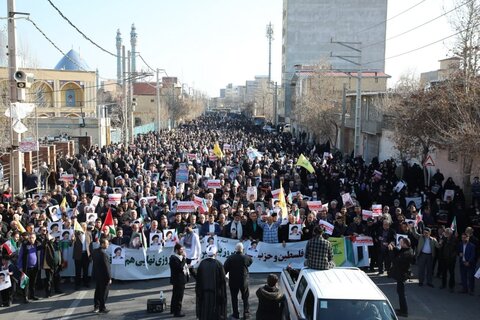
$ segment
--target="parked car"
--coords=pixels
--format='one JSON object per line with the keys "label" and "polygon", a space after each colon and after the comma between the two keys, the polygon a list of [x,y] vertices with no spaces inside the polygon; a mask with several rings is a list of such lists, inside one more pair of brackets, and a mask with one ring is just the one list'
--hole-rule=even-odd
{"label": "parked car", "polygon": [[287,307],[284,315],[286,319],[297,319],[320,320],[324,319],[347,320],[365,320],[369,319],[384,320],[397,320],[396,315],[388,299],[369,277],[364,272],[357,268],[335,268],[327,270],[302,269],[299,273],[293,269],[286,269],[281,272],[280,287],[286,295]]}

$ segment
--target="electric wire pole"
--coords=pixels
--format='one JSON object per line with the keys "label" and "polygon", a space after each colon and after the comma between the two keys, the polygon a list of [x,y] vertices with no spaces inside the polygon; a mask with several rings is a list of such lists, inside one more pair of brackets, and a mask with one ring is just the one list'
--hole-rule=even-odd
{"label": "electric wire pole", "polygon": [[[354,141],[354,157],[360,156],[360,146],[361,124],[361,92],[362,70],[362,50],[358,48],[362,47],[361,46],[361,42],[347,42],[335,41],[334,42],[332,38],[331,43],[338,44],[351,50],[356,52],[356,55],[335,55],[331,54],[332,57],[336,57],[346,61],[355,65],[357,68],[356,76],[349,75],[357,79],[356,97],[355,118]],[[356,59],[356,61],[351,59]]]}
{"label": "electric wire pole", "polygon": [[17,70],[16,57],[16,38],[15,15],[21,13],[15,12],[15,0],[8,0],[7,4],[8,18],[8,65],[10,102],[9,100],[11,127],[10,129],[11,133],[11,145],[10,168],[10,186],[12,186],[13,192],[15,194],[21,194],[23,191],[23,181],[22,176],[23,158],[18,149],[21,141],[21,134],[14,131],[13,128],[13,119],[12,104],[17,103],[18,101],[18,91],[17,84],[15,80],[15,74]]}

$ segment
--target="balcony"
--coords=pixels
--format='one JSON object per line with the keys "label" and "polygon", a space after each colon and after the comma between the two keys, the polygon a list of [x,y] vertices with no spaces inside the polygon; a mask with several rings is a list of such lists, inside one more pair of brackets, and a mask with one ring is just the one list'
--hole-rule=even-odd
{"label": "balcony", "polygon": [[[362,120],[361,123],[361,132],[373,135],[381,134],[382,128],[382,123],[379,121],[366,120]],[[345,127],[354,129],[355,127],[355,119],[352,117],[346,117],[345,122]]]}

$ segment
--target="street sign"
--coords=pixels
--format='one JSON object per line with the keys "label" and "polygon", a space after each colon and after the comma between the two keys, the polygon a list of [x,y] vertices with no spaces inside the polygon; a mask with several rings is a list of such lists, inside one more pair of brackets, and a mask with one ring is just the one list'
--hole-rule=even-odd
{"label": "street sign", "polygon": [[428,155],[423,164],[424,167],[429,166],[435,166],[435,164],[431,156],[429,155]]}

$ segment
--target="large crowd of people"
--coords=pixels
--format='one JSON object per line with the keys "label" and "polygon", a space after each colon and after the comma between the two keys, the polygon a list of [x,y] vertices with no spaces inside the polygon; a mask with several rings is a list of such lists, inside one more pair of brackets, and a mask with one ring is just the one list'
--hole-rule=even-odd
{"label": "large crowd of people", "polygon": [[[3,306],[10,306],[13,297],[22,296],[24,302],[38,299],[38,288],[43,288],[46,297],[62,292],[60,271],[66,267],[65,253],[73,254],[75,265],[75,289],[91,284],[88,270],[94,249],[98,248],[102,239],[121,247],[136,248],[167,240],[167,235],[155,240],[149,235],[174,229],[177,241],[182,244],[187,254],[187,264],[199,258],[198,238],[216,236],[255,242],[284,243],[315,238],[314,230],[321,220],[333,225],[332,237],[371,236],[375,245],[369,247],[370,271],[389,273],[396,258],[392,245],[397,245],[396,234],[407,235],[419,268],[419,285],[433,286],[433,276],[442,277],[442,286],[453,291],[459,282],[454,278],[457,267],[461,272],[461,292],[474,294],[473,276],[480,247],[478,240],[480,228],[480,180],[475,177],[470,192],[472,199],[466,199],[463,190],[450,178],[445,179],[440,169],[425,184],[423,170],[419,165],[392,159],[380,162],[375,158],[368,164],[361,157],[343,156],[327,144],[309,143],[303,135],[296,139],[289,133],[265,132],[245,117],[214,114],[203,116],[170,131],[152,132],[137,136],[131,145],[114,144],[100,148],[96,146],[74,157],[58,157],[56,170],[42,170],[40,192],[29,192],[27,197],[13,195],[10,188],[2,194],[0,208],[0,243],[6,243],[2,247],[2,270],[8,271],[16,285],[1,291]],[[178,201],[194,201],[195,196],[206,200],[193,212],[177,212]],[[274,192],[283,186],[287,209],[283,211]],[[363,210],[371,211],[373,205],[381,205],[381,214],[365,217]],[[103,227],[109,211],[113,219],[114,233]],[[308,159],[313,171],[297,165],[301,155]],[[323,205],[319,210],[311,210],[306,201],[321,201]],[[245,295],[245,285],[240,281],[231,290]],[[108,200],[111,194],[121,195],[116,204]],[[219,186],[210,187],[208,180],[219,180]],[[39,278],[41,269],[45,271],[46,279]],[[28,276],[29,285],[22,283],[24,275]],[[175,313],[182,307],[176,300]],[[345,201],[344,194],[349,194],[352,201]],[[301,227],[292,229],[292,223]]]}

